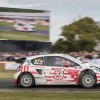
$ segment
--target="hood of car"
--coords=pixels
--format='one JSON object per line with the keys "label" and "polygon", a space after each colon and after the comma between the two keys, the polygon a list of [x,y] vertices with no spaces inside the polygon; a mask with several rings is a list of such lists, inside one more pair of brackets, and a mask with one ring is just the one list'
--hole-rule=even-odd
{"label": "hood of car", "polygon": [[99,71],[100,73],[100,66],[96,64],[88,63],[84,63],[80,65],[83,67],[81,68],[86,69],[91,69],[95,71]]}

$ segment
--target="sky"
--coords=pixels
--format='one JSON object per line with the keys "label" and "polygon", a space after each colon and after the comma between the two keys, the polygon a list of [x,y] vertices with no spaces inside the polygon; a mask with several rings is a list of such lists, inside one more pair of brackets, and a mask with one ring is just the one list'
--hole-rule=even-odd
{"label": "sky", "polygon": [[0,0],[0,7],[11,7],[31,9],[44,10],[49,10],[50,12],[50,41],[53,43],[55,43],[59,38],[62,31],[61,28],[62,26],[67,25],[73,22],[73,20],[78,20],[80,18],[86,17],[90,17],[94,19],[96,21],[100,21],[100,1],[98,0]]}

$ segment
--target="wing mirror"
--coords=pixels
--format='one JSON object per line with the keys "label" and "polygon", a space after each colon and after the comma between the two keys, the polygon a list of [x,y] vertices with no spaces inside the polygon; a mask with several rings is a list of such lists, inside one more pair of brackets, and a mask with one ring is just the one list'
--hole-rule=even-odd
{"label": "wing mirror", "polygon": [[67,63],[64,63],[64,65],[67,69],[69,67]]}

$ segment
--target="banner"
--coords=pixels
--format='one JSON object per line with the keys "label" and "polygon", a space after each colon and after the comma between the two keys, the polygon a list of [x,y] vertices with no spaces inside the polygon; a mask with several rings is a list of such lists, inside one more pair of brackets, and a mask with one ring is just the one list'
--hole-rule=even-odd
{"label": "banner", "polygon": [[20,64],[13,62],[6,62],[5,65],[5,70],[16,70]]}

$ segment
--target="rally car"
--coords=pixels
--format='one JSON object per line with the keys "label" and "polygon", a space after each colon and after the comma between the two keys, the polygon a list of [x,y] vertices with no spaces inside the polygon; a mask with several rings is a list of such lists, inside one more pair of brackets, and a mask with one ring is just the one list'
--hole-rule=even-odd
{"label": "rally car", "polygon": [[18,22],[14,23],[13,28],[13,30],[18,31],[29,32],[36,31],[35,26],[31,25],[27,23],[23,22],[19,21],[21,22]]}
{"label": "rally car", "polygon": [[[31,87],[37,85],[81,85],[85,88],[91,88],[97,84],[98,83],[100,83],[100,69],[98,65],[96,65],[84,62],[81,61],[68,55],[62,54],[48,54],[46,55],[40,55],[29,57],[27,57],[19,67],[18,66],[17,72],[14,76],[14,84],[17,85],[21,85],[23,87]],[[21,62],[21,60],[18,61]]]}

